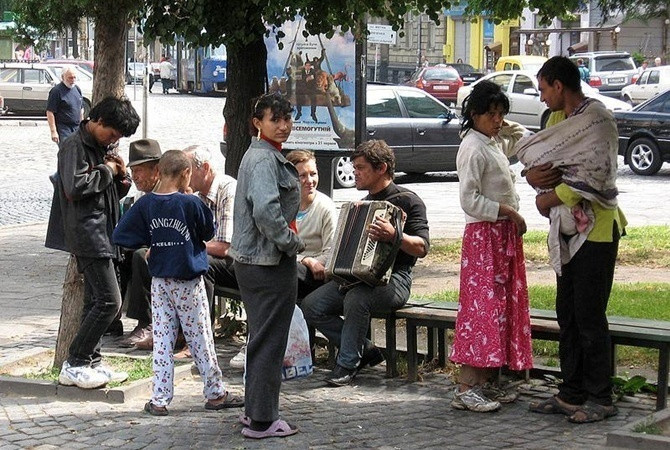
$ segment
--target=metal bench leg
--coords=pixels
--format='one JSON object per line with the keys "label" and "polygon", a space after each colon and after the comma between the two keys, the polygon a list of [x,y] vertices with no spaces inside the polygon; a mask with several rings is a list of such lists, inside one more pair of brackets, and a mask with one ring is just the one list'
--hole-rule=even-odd
{"label": "metal bench leg", "polygon": [[430,362],[435,358],[437,353],[436,350],[438,346],[437,340],[438,340],[436,333],[437,328],[427,327],[427,352],[426,361]]}
{"label": "metal bench leg", "polygon": [[396,319],[395,314],[391,313],[386,319],[386,328],[385,330],[387,359],[386,370],[387,377],[393,378],[398,376],[397,366],[396,333]]}
{"label": "metal bench leg", "polygon": [[613,340],[611,342],[611,376],[616,376],[617,374],[617,347]]}
{"label": "metal bench leg", "polygon": [[440,367],[445,367],[446,365],[447,351],[445,333],[446,335],[446,329],[438,329],[438,362]]}
{"label": "metal bench leg", "polygon": [[412,382],[417,380],[418,376],[417,343],[417,328],[411,319],[407,319],[406,322],[407,346],[407,351],[408,381]]}
{"label": "metal bench leg", "polygon": [[668,385],[668,373],[670,369],[670,345],[666,344],[663,348],[659,349],[659,364],[657,390],[657,396],[656,409],[659,410],[665,409],[667,405]]}

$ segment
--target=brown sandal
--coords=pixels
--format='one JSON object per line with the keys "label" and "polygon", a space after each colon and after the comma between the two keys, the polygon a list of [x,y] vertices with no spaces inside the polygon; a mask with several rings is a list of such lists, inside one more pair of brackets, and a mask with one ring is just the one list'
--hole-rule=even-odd
{"label": "brown sandal", "polygon": [[560,400],[555,395],[542,401],[537,401],[529,403],[529,411],[544,414],[562,414],[567,416],[571,416],[578,410],[580,406],[566,403]]}
{"label": "brown sandal", "polygon": [[568,417],[568,421],[578,424],[598,422],[610,417],[612,417],[618,414],[618,408],[614,405],[601,405],[591,401],[587,401],[576,410],[573,414]]}
{"label": "brown sandal", "polygon": [[209,400],[205,403],[205,410],[218,410],[230,408],[244,407],[244,399],[238,396],[234,395],[228,391],[225,391],[223,395],[217,399]]}

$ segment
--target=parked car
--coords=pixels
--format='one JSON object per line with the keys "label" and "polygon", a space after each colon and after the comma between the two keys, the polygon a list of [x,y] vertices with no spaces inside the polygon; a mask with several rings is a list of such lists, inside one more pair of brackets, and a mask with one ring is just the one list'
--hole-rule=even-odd
{"label": "parked car", "polygon": [[145,76],[148,72],[145,63],[141,62],[128,62],[128,69],[126,75],[126,84],[141,84],[143,81]]}
{"label": "parked car", "polygon": [[[87,92],[93,92],[93,74],[84,69],[79,66],[74,65],[77,77],[77,81],[76,82],[82,90],[82,92],[86,91]],[[53,70],[56,75],[59,82],[62,80],[62,71],[64,67],[69,64],[64,63],[62,64],[51,64],[49,65]]]}
{"label": "parked car", "polygon": [[666,90],[660,94],[635,107],[630,111],[619,111],[614,113],[619,133],[619,154],[624,156],[624,162],[629,165],[632,171],[640,175],[652,175],[658,172],[664,162],[670,162],[670,90]]}
{"label": "parked car", "polygon": [[[489,80],[501,86],[502,90],[506,93],[510,101],[510,111],[506,118],[517,122],[532,130],[538,130],[544,128],[550,112],[545,103],[540,100],[540,95],[535,71],[519,70],[496,72],[487,75],[471,85],[463,87],[458,91],[456,111],[460,112],[463,100],[469,95],[473,86],[482,80]],[[597,90],[582,82],[581,86],[584,94],[589,97],[595,98],[603,102],[608,109],[612,111],[633,109],[630,105],[619,100],[601,95]]]}
{"label": "parked car", "polygon": [[609,51],[600,51],[594,52],[576,53],[569,57],[576,65],[579,58],[582,59],[585,66],[589,71],[589,85],[593,87],[598,88],[601,94],[615,98],[620,98],[622,89],[633,82],[632,79],[637,73],[637,69],[633,60],[629,53],[625,52]]}
{"label": "parked car", "polygon": [[[7,111],[14,114],[37,115],[45,115],[49,92],[53,86],[60,82],[60,77],[52,66],[40,63],[6,62],[8,63],[0,63],[0,91],[4,97]],[[82,92],[84,113],[86,117],[91,108],[92,90],[85,85],[79,85]]]}
{"label": "parked car", "polygon": [[[423,91],[414,87],[378,84],[368,84],[366,94],[366,125],[368,139],[384,139],[394,151],[396,158],[396,171],[408,173],[423,173],[433,171],[456,171],[456,155],[461,141],[459,135],[460,125],[456,114],[439,100]],[[335,186],[344,187],[354,187],[353,165],[349,157],[343,157],[336,160],[334,171]],[[221,143],[221,152],[225,157],[228,149],[225,140],[227,129],[224,123],[224,139]]]}
{"label": "parked car", "polygon": [[464,85],[468,85],[482,77],[484,73],[475,69],[472,65],[465,63],[448,63],[448,66],[452,67],[457,70],[462,80]]}
{"label": "parked car", "polygon": [[641,103],[670,88],[670,65],[653,67],[644,70],[635,83],[627,86],[622,89],[622,99],[627,102],[633,105]]}
{"label": "parked car", "polygon": [[495,71],[516,70],[523,70],[534,71],[536,74],[547,59],[546,57],[534,55],[511,55],[509,56],[501,56],[497,61],[495,67]]}
{"label": "parked car", "polygon": [[442,64],[432,66],[423,67],[417,70],[406,84],[420,89],[447,103],[455,101],[458,90],[464,83],[460,76],[458,71],[453,67]]}
{"label": "parked car", "polygon": [[41,62],[49,65],[53,64],[58,65],[70,64],[68,65],[74,65],[89,73],[92,76],[94,72],[94,61],[73,59],[72,60],[66,59],[47,59]]}

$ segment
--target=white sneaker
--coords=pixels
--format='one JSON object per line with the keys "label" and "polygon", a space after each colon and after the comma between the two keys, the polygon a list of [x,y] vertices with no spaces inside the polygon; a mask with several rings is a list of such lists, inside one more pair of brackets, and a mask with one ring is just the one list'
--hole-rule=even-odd
{"label": "white sneaker", "polygon": [[105,386],[110,380],[106,375],[93,368],[86,366],[82,366],[72,367],[66,360],[63,364],[58,380],[60,384],[67,386],[76,386],[83,389],[93,389]]}
{"label": "white sneaker", "polygon": [[116,382],[121,383],[127,380],[129,376],[128,372],[120,371],[115,371],[109,367],[108,367],[101,364],[95,368],[96,370],[104,375],[108,378],[110,382]]}
{"label": "white sneaker", "polygon": [[474,387],[463,392],[459,392],[458,386],[455,391],[451,406],[456,409],[463,410],[468,410],[476,412],[488,412],[495,411],[501,408],[501,404],[497,401],[493,401],[484,396],[479,387]]}
{"label": "white sneaker", "polygon": [[231,359],[229,363],[230,367],[235,368],[244,368],[245,366],[246,354],[247,346],[248,345],[244,344],[237,355],[236,355]]}

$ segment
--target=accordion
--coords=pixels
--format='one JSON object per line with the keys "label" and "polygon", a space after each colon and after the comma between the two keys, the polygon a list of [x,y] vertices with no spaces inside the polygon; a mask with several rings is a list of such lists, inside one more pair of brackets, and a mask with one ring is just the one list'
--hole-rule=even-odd
{"label": "accordion", "polygon": [[[326,268],[326,276],[333,279],[343,285],[349,285],[360,282],[373,286],[384,285],[388,283],[393,265],[402,240],[403,214],[401,209],[386,201],[358,201],[345,203],[340,212],[331,252]],[[368,226],[378,217],[387,219],[396,229],[396,237],[395,242],[384,242],[372,241],[367,232]]]}

